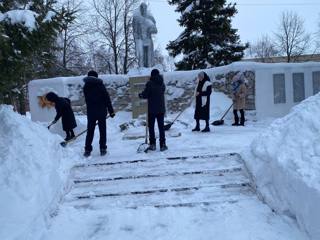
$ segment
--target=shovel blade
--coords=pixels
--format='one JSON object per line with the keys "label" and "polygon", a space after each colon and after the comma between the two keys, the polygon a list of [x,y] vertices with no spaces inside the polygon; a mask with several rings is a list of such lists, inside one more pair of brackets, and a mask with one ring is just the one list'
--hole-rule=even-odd
{"label": "shovel blade", "polygon": [[142,153],[146,151],[148,149],[149,145],[147,143],[143,143],[141,144],[140,144],[137,150],[137,153]]}
{"label": "shovel blade", "polygon": [[170,129],[173,124],[174,123],[171,123],[164,125],[164,130],[166,131],[170,130]]}
{"label": "shovel blade", "polygon": [[224,124],[224,120],[217,120],[213,122],[212,125],[216,126],[223,125]]}

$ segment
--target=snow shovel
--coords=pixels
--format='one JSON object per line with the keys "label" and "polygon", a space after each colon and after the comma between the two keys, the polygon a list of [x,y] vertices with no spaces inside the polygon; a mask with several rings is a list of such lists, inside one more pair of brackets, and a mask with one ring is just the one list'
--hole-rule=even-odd
{"label": "snow shovel", "polygon": [[147,115],[146,121],[145,134],[145,142],[139,145],[138,150],[137,148],[137,153],[139,153],[146,152],[149,146],[148,143],[148,112]]}
{"label": "snow shovel", "polygon": [[166,131],[170,130],[171,127],[174,123],[180,116],[188,107],[187,107],[179,113],[173,121],[165,125],[164,126],[164,130]]}
{"label": "snow shovel", "polygon": [[232,108],[233,104],[233,102],[231,105],[224,114],[220,120],[217,120],[213,122],[212,121],[212,125],[219,126],[219,125],[223,125],[224,123],[224,119],[223,121],[224,118],[230,110]]}
{"label": "snow shovel", "polygon": [[188,106],[180,112],[172,122],[165,125],[164,126],[164,130],[166,131],[170,130],[171,127],[174,123],[182,114],[188,107],[190,107],[193,101],[193,97],[190,102],[190,104],[188,104]]}
{"label": "snow shovel", "polygon": [[[87,132],[87,130],[88,129],[84,130],[78,134],[73,138],[69,140],[61,142],[60,144],[62,147],[66,147],[67,145],[75,140],[80,136]],[[97,126],[97,123],[96,124]]]}
{"label": "snow shovel", "polygon": [[[70,143],[74,141],[79,137],[88,131],[88,129],[86,129],[84,130],[71,139],[66,141],[61,142],[60,145],[63,147],[65,147]],[[109,117],[109,115],[108,115],[106,119],[110,118]],[[99,123],[97,122],[96,122],[95,126]]]}

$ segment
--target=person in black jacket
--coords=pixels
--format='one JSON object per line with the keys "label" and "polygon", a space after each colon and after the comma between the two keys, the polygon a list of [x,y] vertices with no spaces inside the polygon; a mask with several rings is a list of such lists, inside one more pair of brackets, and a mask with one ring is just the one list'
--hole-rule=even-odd
{"label": "person in black jacket", "polygon": [[87,132],[85,146],[85,151],[84,156],[86,157],[90,156],[92,149],[92,143],[94,135],[95,127],[97,121],[100,135],[100,139],[99,143],[101,156],[105,155],[107,150],[106,139],[106,119],[108,112],[113,119],[115,115],[110,98],[110,97],[104,85],[102,80],[98,78],[98,73],[92,70],[88,72],[88,76],[83,79],[84,83],[83,92],[85,97],[85,101],[87,106]]}
{"label": "person in black jacket", "polygon": [[164,151],[168,149],[166,145],[165,133],[164,128],[164,117],[166,109],[165,108],[165,101],[164,97],[165,89],[165,85],[162,77],[158,69],[153,69],[151,72],[151,76],[149,81],[146,84],[145,88],[143,92],[139,94],[139,97],[148,100],[148,121],[149,133],[150,139],[149,137],[150,144],[148,149],[153,151],[156,150],[156,144],[155,133],[154,128],[156,118],[157,120],[160,138],[160,151]]}
{"label": "person in black jacket", "polygon": [[212,87],[209,76],[204,72],[202,70],[198,75],[198,83],[195,91],[196,105],[195,109],[194,118],[196,121],[196,127],[191,131],[200,131],[200,120],[205,120],[206,124],[205,128],[201,131],[204,132],[210,132],[209,124],[210,108],[210,96],[212,92]]}
{"label": "person in black jacket", "polygon": [[73,129],[77,126],[74,114],[71,107],[71,103],[69,99],[67,98],[60,97],[56,94],[53,92],[48,92],[50,93],[46,94],[46,99],[50,102],[54,103],[55,108],[57,113],[54,120],[50,125],[55,124],[61,117],[62,119],[62,125],[63,129],[66,133],[66,137],[65,140],[67,141],[75,137],[75,135]]}

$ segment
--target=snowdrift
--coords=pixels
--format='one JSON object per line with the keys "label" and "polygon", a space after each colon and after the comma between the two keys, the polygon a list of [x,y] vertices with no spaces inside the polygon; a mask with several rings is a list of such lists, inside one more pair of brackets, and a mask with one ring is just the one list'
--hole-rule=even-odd
{"label": "snowdrift", "polygon": [[309,235],[313,239],[320,239],[320,136],[320,93],[309,98],[293,108],[291,112],[286,116],[273,122],[270,127],[263,132],[252,142],[250,152],[245,157],[249,169],[253,176],[257,186],[258,191],[262,197],[271,207],[277,211],[290,216],[296,218],[299,224]]}
{"label": "snowdrift", "polygon": [[63,169],[60,162],[66,152],[59,146],[60,138],[52,134],[45,128],[18,114],[13,112],[11,107],[0,104],[0,201],[0,239],[38,239],[42,233],[48,226],[50,215],[53,215],[58,202],[61,195],[64,183]]}

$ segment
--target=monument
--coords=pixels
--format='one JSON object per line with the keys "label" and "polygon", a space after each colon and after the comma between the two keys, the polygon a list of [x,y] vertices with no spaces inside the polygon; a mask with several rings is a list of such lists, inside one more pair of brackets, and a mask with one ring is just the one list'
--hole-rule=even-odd
{"label": "monument", "polygon": [[135,42],[136,52],[136,56],[138,60],[139,67],[146,67],[146,68],[154,66],[154,48],[153,44],[152,35],[157,33],[156,22],[154,18],[148,10],[146,3],[141,3],[139,7],[135,13],[133,17],[133,33]]}

